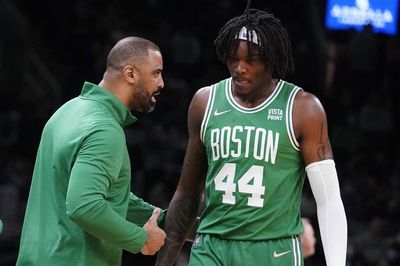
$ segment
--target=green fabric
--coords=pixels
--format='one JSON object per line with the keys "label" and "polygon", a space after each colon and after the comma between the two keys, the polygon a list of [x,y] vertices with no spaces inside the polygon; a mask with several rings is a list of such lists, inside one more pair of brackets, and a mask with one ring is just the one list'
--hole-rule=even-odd
{"label": "green fabric", "polygon": [[57,110],[45,125],[37,155],[23,227],[17,265],[121,265],[122,249],[135,253],[140,251],[145,242],[147,235],[142,227],[145,217],[150,217],[155,207],[140,200],[130,192],[131,168],[123,127],[136,121],[127,108],[110,92],[96,85],[86,82],[79,97],[72,99]]}
{"label": "green fabric", "polygon": [[304,264],[299,236],[295,236],[287,238],[274,239],[265,241],[248,241],[224,240],[211,235],[198,235],[193,243],[190,257],[189,266],[223,266],[227,265],[232,266],[303,266]]}
{"label": "green fabric", "polygon": [[0,220],[0,235],[2,233],[3,229],[3,223],[1,219]]}
{"label": "green fabric", "polygon": [[[139,226],[143,226],[148,220],[151,216],[155,208],[155,206],[154,206],[143,201],[143,200],[132,193],[130,193],[129,204],[128,209],[127,220]],[[163,228],[166,216],[166,211],[168,210],[162,210],[159,217],[157,221],[159,227]]]}
{"label": "green fabric", "polygon": [[300,89],[284,81],[280,81],[271,96],[255,108],[244,108],[236,103],[231,91],[231,79],[227,79],[211,87],[211,93],[201,130],[201,135],[206,149],[209,166],[205,183],[205,208],[202,214],[198,232],[202,234],[212,234],[224,239],[241,240],[262,240],[289,237],[301,233],[300,207],[302,190],[305,177],[304,165],[299,149],[290,133],[291,129],[291,113],[292,103],[295,93]]}

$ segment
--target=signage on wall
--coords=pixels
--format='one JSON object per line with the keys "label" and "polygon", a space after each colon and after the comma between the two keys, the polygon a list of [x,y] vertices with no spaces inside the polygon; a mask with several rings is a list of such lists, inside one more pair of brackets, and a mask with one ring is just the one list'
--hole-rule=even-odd
{"label": "signage on wall", "polygon": [[328,0],[326,9],[325,24],[328,29],[339,30],[344,30],[353,29],[361,31],[366,24],[371,24],[374,32],[379,32],[391,35],[397,35],[398,17],[398,6],[399,0]]}

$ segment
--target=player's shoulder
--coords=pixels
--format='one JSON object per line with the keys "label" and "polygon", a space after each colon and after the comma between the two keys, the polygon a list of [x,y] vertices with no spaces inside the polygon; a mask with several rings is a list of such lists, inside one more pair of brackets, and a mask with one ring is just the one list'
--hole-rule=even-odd
{"label": "player's shoulder", "polygon": [[188,119],[189,133],[192,132],[200,132],[200,126],[203,119],[209,98],[211,87],[212,86],[205,86],[196,91],[196,92],[193,97],[190,104],[188,114]]}
{"label": "player's shoulder", "polygon": [[211,91],[211,87],[213,86],[206,86],[197,90],[192,99],[192,104],[201,105],[206,105],[209,98]]}
{"label": "player's shoulder", "polygon": [[210,97],[211,93],[216,91],[219,88],[225,88],[225,87],[228,81],[229,83],[230,78],[226,78],[226,79],[221,80],[218,82],[207,86],[201,87],[203,88],[198,89],[193,98],[197,100],[202,100],[207,99]]}
{"label": "player's shoulder", "polygon": [[211,90],[212,85],[207,85],[209,86],[205,86],[197,90],[196,94],[201,95],[199,96],[203,95],[204,97],[204,95],[208,96]]}
{"label": "player's shoulder", "polygon": [[293,105],[294,110],[299,109],[297,110],[301,110],[302,113],[306,113],[311,112],[311,113],[319,111],[324,111],[322,104],[318,98],[317,96],[312,93],[308,92],[303,89],[300,89],[297,93],[294,100],[294,107]]}
{"label": "player's shoulder", "polygon": [[314,94],[305,90],[302,88],[300,88],[300,89],[296,95],[295,100],[298,101],[304,101],[306,102],[311,101],[311,102],[315,101],[319,101],[317,96]]}
{"label": "player's shoulder", "polygon": [[318,97],[311,93],[303,90],[299,90],[294,100],[292,112],[293,117],[293,121],[295,132],[302,132],[302,131],[312,127],[312,125],[318,124],[326,121],[326,114],[324,109]]}

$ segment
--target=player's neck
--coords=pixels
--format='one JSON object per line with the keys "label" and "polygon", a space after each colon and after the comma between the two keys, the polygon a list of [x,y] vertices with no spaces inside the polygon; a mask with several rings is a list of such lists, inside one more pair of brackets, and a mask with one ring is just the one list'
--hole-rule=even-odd
{"label": "player's neck", "polygon": [[272,79],[270,83],[267,85],[263,86],[258,89],[256,89],[251,92],[247,94],[241,94],[236,91],[232,85],[232,93],[235,100],[242,106],[248,108],[252,108],[257,106],[266,100],[274,91],[279,80],[273,79]]}

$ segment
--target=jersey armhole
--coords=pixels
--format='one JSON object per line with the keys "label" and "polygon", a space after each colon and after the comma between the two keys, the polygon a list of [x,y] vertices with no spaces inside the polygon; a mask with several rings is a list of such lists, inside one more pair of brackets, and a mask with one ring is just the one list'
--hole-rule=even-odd
{"label": "jersey armhole", "polygon": [[292,146],[295,150],[300,151],[300,146],[297,140],[294,132],[293,121],[293,107],[294,99],[297,93],[302,89],[296,86],[292,91],[289,96],[286,109],[286,127],[290,142],[291,142]]}
{"label": "jersey armhole", "polygon": [[200,132],[200,138],[203,143],[204,143],[205,133],[207,125],[211,115],[215,97],[215,89],[216,85],[215,84],[210,87],[210,91],[208,99],[207,104],[201,125]]}

